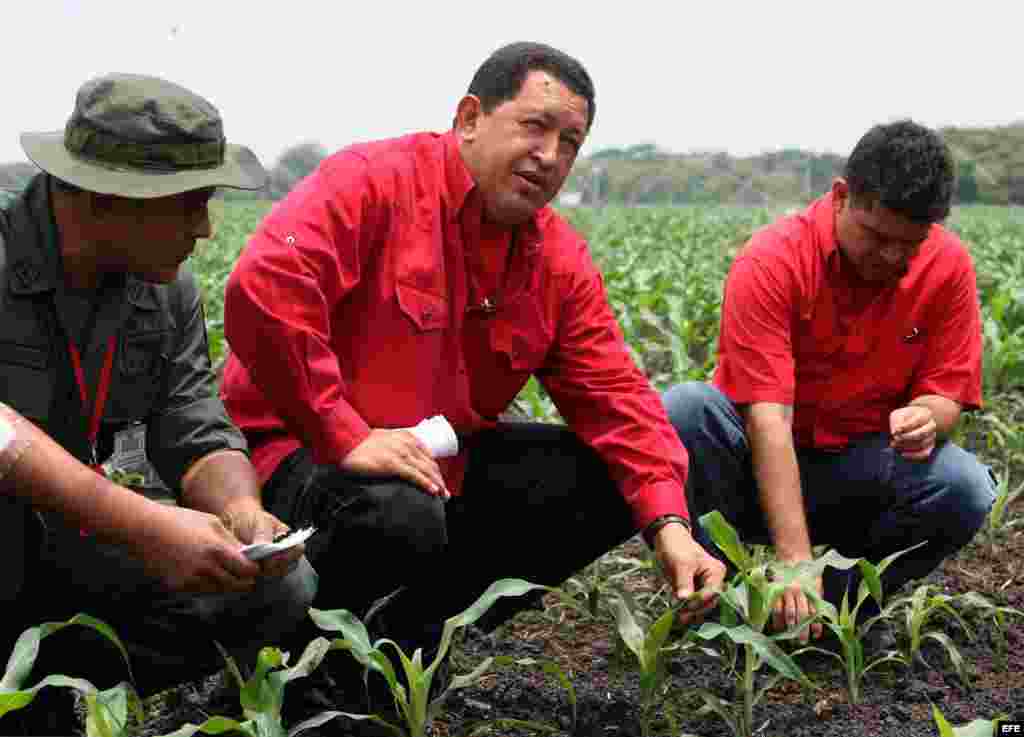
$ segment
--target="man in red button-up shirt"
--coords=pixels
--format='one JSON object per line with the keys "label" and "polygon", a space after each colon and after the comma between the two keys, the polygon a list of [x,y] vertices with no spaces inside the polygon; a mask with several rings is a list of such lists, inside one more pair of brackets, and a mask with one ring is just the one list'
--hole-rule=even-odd
{"label": "man in red button-up shirt", "polygon": [[[927,540],[927,544],[896,561],[882,577],[888,592],[927,573],[968,542],[983,522],[994,497],[991,476],[973,455],[946,440],[962,412],[981,404],[981,331],[975,272],[968,252],[956,236],[938,224],[948,214],[953,188],[953,162],[939,135],[910,121],[872,128],[860,141],[848,161],[845,176],[802,214],[786,217],[755,234],[736,259],[725,286],[718,365],[712,384],[680,385],[664,398],[671,418],[687,448],[702,460],[699,470],[691,469],[691,507],[696,514],[718,507],[750,538],[772,543],[782,561],[809,560],[812,541],[876,563],[889,554]],[[776,606],[776,626],[792,625],[814,610],[803,593],[794,588]],[[823,579],[825,598],[838,605],[847,586],[855,605],[858,579],[830,568]]]}
{"label": "man in red button-up shirt", "polygon": [[[410,587],[383,615],[382,633],[417,641],[472,601],[493,579],[512,576],[555,585],[638,530],[646,531],[679,597],[722,583],[725,568],[694,541],[689,532],[685,496],[687,457],[656,394],[631,359],[584,241],[548,205],[564,182],[594,119],[594,88],[583,66],[555,49],[537,44],[512,44],[483,63],[457,107],[453,131],[355,145],[329,158],[270,213],[245,249],[230,279],[225,298],[226,334],[233,350],[222,382],[226,407],[247,436],[268,504],[294,526],[312,521],[322,530],[308,542],[307,553],[321,575],[316,607],[362,610],[375,598],[404,583]],[[531,375],[539,378],[569,427],[497,421]],[[444,415],[462,444],[457,456],[438,459],[407,428],[433,415]],[[706,590],[687,619],[697,619],[715,600]],[[492,625],[515,611],[495,608]]]}

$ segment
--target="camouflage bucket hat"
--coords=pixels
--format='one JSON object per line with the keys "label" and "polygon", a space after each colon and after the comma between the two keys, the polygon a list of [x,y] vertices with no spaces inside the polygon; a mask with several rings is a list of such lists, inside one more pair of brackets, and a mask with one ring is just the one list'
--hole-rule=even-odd
{"label": "camouflage bucket hat", "polygon": [[183,87],[161,79],[141,75],[113,74],[91,79],[79,89],[74,110],[63,131],[21,134],[20,142],[28,157],[44,171],[83,190],[132,198],[151,198],[176,194],[195,189],[220,186],[243,189],[259,189],[266,183],[267,173],[249,148],[226,143],[220,114],[211,103]]}

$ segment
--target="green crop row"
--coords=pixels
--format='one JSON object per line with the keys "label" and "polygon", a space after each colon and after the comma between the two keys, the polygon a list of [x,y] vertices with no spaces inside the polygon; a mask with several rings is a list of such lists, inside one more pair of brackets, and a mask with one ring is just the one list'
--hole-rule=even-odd
{"label": "green crop row", "polygon": [[[609,297],[635,359],[660,390],[680,381],[706,379],[713,371],[723,282],[736,252],[757,228],[764,226],[779,213],[757,208],[697,207],[574,209],[567,212],[569,219],[587,237],[595,259],[603,273]],[[976,264],[984,327],[986,396],[1024,386],[1024,210],[981,206],[957,208],[947,224],[966,241]],[[205,294],[210,343],[216,361],[223,355],[223,291],[226,278],[241,248],[271,204],[259,202],[221,202],[214,211],[215,233],[211,243],[197,250],[192,263]],[[531,415],[553,415],[554,407],[536,396],[527,396],[522,404]]]}

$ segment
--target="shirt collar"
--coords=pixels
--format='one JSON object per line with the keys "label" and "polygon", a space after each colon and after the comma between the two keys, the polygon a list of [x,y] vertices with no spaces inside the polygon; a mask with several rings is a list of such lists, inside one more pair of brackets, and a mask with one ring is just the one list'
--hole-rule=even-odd
{"label": "shirt collar", "polygon": [[[14,233],[5,242],[9,267],[8,287],[12,294],[27,295],[51,292],[62,288],[63,280],[59,239],[51,202],[52,178],[46,174],[38,174],[31,180],[22,197],[10,212]],[[131,275],[106,276],[108,284],[120,285],[126,283],[130,286],[128,299],[142,309],[158,309],[157,286]]]}
{"label": "shirt collar", "polygon": [[53,291],[62,280],[57,231],[50,202],[49,175],[38,174],[31,180],[22,197],[9,212],[13,231],[7,240],[6,247],[9,266],[9,289],[13,294],[26,295]]}

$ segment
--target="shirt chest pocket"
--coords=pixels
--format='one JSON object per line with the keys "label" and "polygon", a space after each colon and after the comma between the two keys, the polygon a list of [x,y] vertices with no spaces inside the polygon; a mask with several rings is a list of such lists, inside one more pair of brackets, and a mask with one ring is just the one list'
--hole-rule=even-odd
{"label": "shirt chest pocket", "polygon": [[153,326],[157,329],[123,333],[120,339],[115,371],[104,420],[116,423],[141,420],[150,414],[162,393],[164,382],[164,372],[171,348],[172,334],[171,330]]}
{"label": "shirt chest pocket", "polygon": [[54,390],[50,346],[45,343],[31,342],[24,339],[13,339],[3,335],[0,339],[0,400],[6,403],[23,415],[42,425],[47,425]]}

